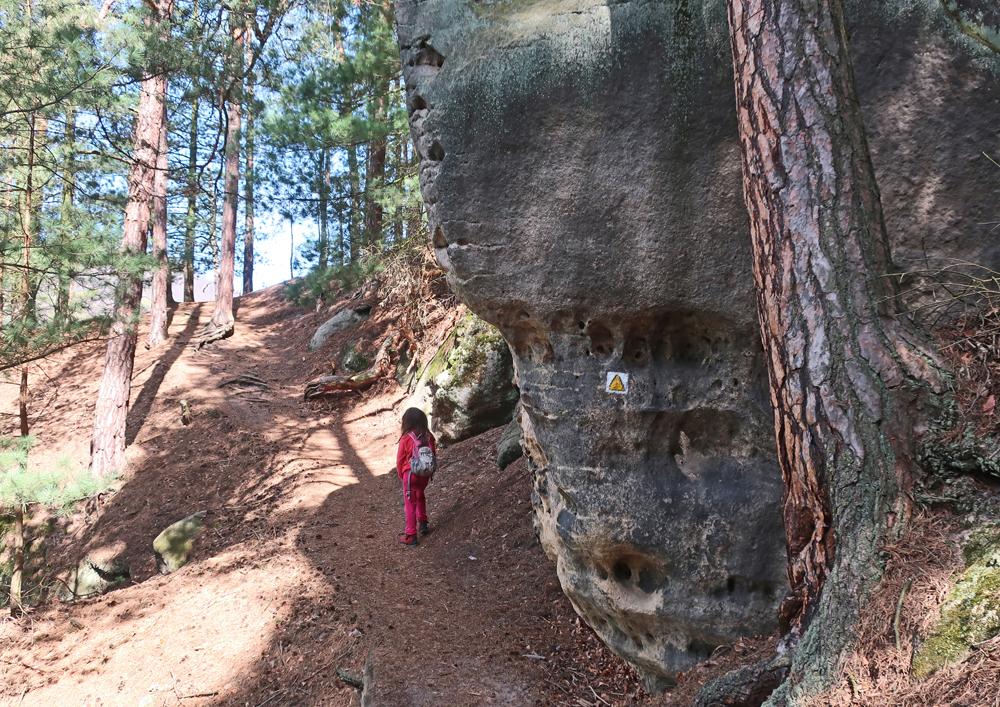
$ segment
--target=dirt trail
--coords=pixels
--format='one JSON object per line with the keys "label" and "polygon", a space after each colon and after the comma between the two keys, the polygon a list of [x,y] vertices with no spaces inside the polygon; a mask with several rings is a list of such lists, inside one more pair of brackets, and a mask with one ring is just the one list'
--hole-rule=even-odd
{"label": "dirt trail", "polygon": [[[326,370],[337,340],[319,352],[308,352],[306,342],[323,316],[296,309],[274,288],[243,299],[235,336],[199,352],[186,341],[209,313],[206,305],[182,305],[173,316],[170,342],[159,352],[138,352],[129,425],[129,475],[93,516],[61,520],[50,541],[48,561],[56,567],[71,566],[88,551],[110,547],[129,558],[134,584],[91,601],[43,606],[26,619],[0,625],[0,702],[18,705],[199,705],[358,704],[359,692],[336,677],[337,669],[372,677],[368,702],[375,705],[634,704],[641,701],[634,672],[615,658],[576,619],[530,529],[530,478],[522,462],[501,473],[493,463],[497,430],[442,451],[440,472],[427,493],[434,532],[415,550],[395,543],[403,521],[398,483],[392,470],[401,392],[396,386],[323,404],[301,401],[303,382]],[[34,463],[85,463],[94,393],[102,359],[101,346],[81,346],[37,365],[33,371],[33,432],[40,440]],[[200,509],[209,513],[192,562],[171,576],[156,575],[150,542],[164,526]],[[246,373],[261,379],[267,386],[219,385]],[[380,333],[392,324],[391,316],[375,314],[366,331]],[[16,387],[2,385],[0,409],[12,410]],[[180,423],[180,400],[188,400],[195,418],[189,427]]]}

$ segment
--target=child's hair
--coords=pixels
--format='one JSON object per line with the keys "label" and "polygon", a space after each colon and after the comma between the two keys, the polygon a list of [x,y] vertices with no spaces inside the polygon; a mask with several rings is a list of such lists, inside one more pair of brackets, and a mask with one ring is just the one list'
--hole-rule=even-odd
{"label": "child's hair", "polygon": [[429,436],[429,427],[427,417],[423,411],[417,408],[411,407],[405,411],[402,417],[401,432],[404,435],[411,432],[415,433],[419,438],[425,438]]}

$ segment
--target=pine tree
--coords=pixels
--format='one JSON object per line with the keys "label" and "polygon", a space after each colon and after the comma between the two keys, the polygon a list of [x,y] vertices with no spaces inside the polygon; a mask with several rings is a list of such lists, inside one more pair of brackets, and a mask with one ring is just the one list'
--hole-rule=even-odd
{"label": "pine tree", "polygon": [[900,311],[891,279],[884,277],[890,262],[888,239],[853,79],[841,0],[729,0],[729,11],[746,203],[750,221],[760,324],[768,364],[779,460],[786,487],[784,512],[791,590],[781,614],[795,649],[788,680],[770,697],[770,704],[796,704],[827,685],[837,672],[865,600],[881,576],[879,551],[908,515],[906,490],[914,462],[914,429],[921,418],[921,403],[936,382],[934,362],[920,335]]}
{"label": "pine tree", "polygon": [[[142,287],[142,270],[122,273],[115,297],[115,308],[95,410],[91,452],[91,470],[98,478],[109,478],[119,473],[124,465],[125,435]],[[146,55],[150,57],[142,82],[135,126],[121,254],[131,259],[144,254],[150,220],[150,204],[155,191],[154,185],[161,132],[164,128],[167,77],[165,67],[153,58],[155,52]],[[157,0],[147,8],[152,28],[151,38],[160,47],[168,35],[173,8],[173,0]]]}

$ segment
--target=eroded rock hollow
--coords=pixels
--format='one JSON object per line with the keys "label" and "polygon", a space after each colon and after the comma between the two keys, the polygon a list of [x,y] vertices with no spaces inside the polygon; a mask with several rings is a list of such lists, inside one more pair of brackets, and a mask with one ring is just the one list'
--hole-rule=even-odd
{"label": "eroded rock hollow", "polygon": [[[654,687],[668,683],[674,675],[738,636],[772,631],[786,585],[780,475],[774,459],[772,422],[756,319],[748,233],[743,205],[724,6],[721,2],[661,2],[399,0],[397,18],[412,133],[421,159],[420,177],[436,254],[454,288],[476,313],[498,326],[512,349],[521,396],[523,443],[536,471],[535,506],[539,535],[575,608],[612,648],[638,665]],[[954,80],[963,51],[925,15],[878,7],[857,10],[857,70],[896,252],[915,263],[932,235],[932,251],[994,261],[973,225],[986,220],[979,203],[993,188],[987,165],[968,136],[989,134],[998,99],[986,77],[978,86]],[[608,372],[629,373],[627,394],[606,391]]]}

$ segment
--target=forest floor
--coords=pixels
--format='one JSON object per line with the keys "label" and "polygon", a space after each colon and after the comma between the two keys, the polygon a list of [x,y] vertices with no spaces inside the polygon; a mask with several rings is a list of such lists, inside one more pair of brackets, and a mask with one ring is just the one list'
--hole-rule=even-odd
{"label": "forest floor", "polygon": [[[530,473],[523,460],[501,472],[494,465],[499,429],[442,450],[440,471],[427,492],[433,532],[415,549],[396,543],[402,524],[401,497],[393,463],[403,392],[392,380],[377,389],[321,402],[302,401],[303,383],[329,370],[330,353],[339,342],[310,353],[306,342],[330,311],[315,314],[289,304],[280,286],[242,298],[235,336],[199,351],[188,344],[193,332],[211,315],[211,303],[179,306],[173,314],[170,340],[160,351],[138,350],[129,431],[129,470],[117,490],[83,512],[59,520],[47,544],[47,567],[70,568],[90,551],[113,552],[128,558],[132,583],[95,599],[38,606],[25,618],[0,624],[0,703],[16,705],[201,705],[358,704],[359,692],[338,677],[337,671],[370,676],[369,705],[515,705],[686,704],[690,698],[645,696],[634,671],[614,655],[576,618],[531,530]],[[93,402],[104,351],[97,343],[77,346],[33,366],[31,406],[35,464],[85,464]],[[196,511],[208,511],[191,563],[167,576],[157,574],[151,542],[164,527]],[[361,328],[369,335],[392,327],[392,316],[377,309]],[[247,389],[223,384],[244,373],[266,381],[266,388]],[[0,410],[14,410],[15,385],[0,385]],[[189,427],[180,422],[180,400],[187,400],[194,415]],[[358,329],[337,336],[360,336]]]}

